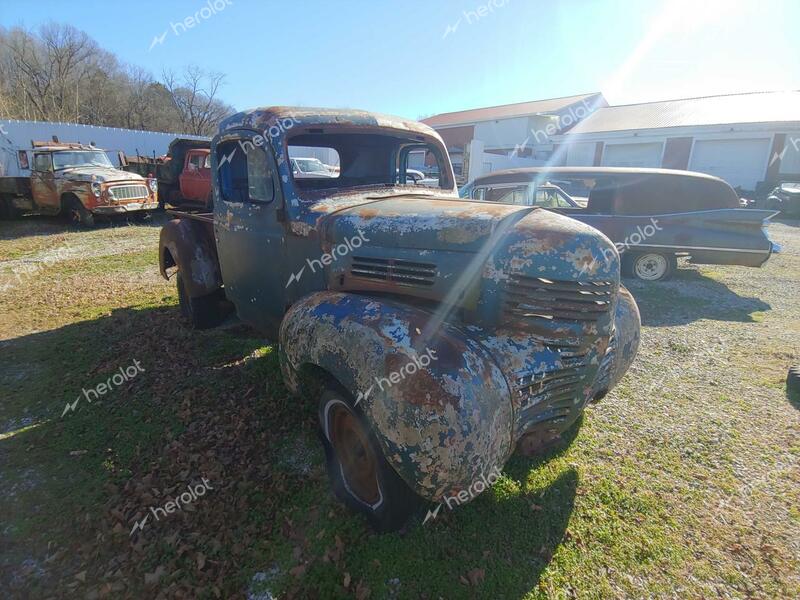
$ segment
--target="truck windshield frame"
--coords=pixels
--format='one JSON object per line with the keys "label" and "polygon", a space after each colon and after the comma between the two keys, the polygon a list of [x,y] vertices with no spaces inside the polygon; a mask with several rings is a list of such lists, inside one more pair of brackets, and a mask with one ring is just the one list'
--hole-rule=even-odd
{"label": "truck windshield frame", "polygon": [[[52,152],[52,158],[54,170],[57,171],[73,168],[94,166],[114,168],[111,162],[105,152],[98,150],[72,150],[68,151]],[[87,159],[83,161],[71,162],[66,162],[67,160],[72,161],[76,161],[79,157]]]}
{"label": "truck windshield frame", "polygon": [[[454,184],[448,161],[440,144],[434,139],[422,135],[399,131],[395,132],[378,131],[370,129],[354,130],[346,128],[326,127],[323,131],[311,133],[300,133],[287,137],[284,143],[287,155],[297,154],[294,149],[320,149],[333,150],[339,155],[339,171],[334,175],[314,177],[292,175],[292,183],[297,195],[301,200],[314,201],[320,197],[354,190],[396,188],[412,189],[416,192],[453,192]],[[420,151],[421,147],[426,150],[426,157],[431,157],[437,165],[438,185],[429,188],[415,184],[412,178],[404,177],[409,165],[400,163],[408,158],[410,149]]]}

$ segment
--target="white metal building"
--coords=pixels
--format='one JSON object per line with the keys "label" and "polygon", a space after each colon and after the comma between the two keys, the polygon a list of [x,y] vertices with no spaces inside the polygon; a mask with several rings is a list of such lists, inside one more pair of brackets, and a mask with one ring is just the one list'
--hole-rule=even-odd
{"label": "white metal building", "polygon": [[665,101],[600,108],[567,132],[556,137],[556,142],[565,146],[562,164],[580,166],[616,166],[673,168],[703,172],[723,178],[733,186],[749,192],[769,187],[782,180],[800,180],[800,91],[788,92],[763,92]]}

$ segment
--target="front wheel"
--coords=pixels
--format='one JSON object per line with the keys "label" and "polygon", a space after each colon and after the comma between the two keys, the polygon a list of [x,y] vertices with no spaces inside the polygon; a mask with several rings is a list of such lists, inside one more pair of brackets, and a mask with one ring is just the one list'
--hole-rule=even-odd
{"label": "front wheel", "polygon": [[641,280],[648,281],[661,281],[669,278],[673,273],[677,267],[677,259],[674,255],[670,255],[657,253],[643,253],[630,256],[625,256],[624,260],[627,264],[626,271],[631,275]]}
{"label": "front wheel", "polygon": [[400,529],[421,504],[421,499],[412,491],[387,462],[375,437],[365,417],[355,405],[349,395],[335,389],[328,388],[324,391],[319,406],[320,435],[326,456],[326,467],[335,495],[352,510],[365,516],[372,527],[378,531],[392,531]]}
{"label": "front wheel", "polygon": [[74,197],[67,200],[65,208],[65,215],[71,224],[84,228],[92,228],[95,224],[95,219],[93,214],[83,205],[79,199]]}

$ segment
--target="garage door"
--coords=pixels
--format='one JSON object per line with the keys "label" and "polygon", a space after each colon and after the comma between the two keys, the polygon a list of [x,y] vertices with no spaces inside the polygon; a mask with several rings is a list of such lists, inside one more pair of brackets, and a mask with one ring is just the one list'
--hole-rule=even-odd
{"label": "garage door", "polygon": [[567,147],[567,154],[566,165],[571,166],[592,166],[594,163],[595,148],[596,146],[595,142],[583,142],[581,143],[570,143]]}
{"label": "garage door", "polygon": [[713,175],[722,178],[735,187],[740,186],[744,189],[755,190],[756,183],[764,179],[771,140],[767,138],[758,139],[724,140],[701,140],[695,141],[690,162],[689,169]]}
{"label": "garage door", "polygon": [[602,163],[603,166],[629,167],[660,167],[662,158],[662,143],[637,143],[635,144],[606,144],[603,152]]}

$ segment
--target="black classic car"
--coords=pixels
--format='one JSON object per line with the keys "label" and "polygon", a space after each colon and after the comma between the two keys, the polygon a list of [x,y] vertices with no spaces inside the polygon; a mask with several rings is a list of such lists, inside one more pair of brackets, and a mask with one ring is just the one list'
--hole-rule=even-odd
{"label": "black classic car", "polygon": [[776,210],[742,209],[739,197],[731,186],[719,178],[695,172],[657,169],[588,167],[535,167],[495,172],[475,179],[460,190],[460,197],[503,203],[538,206],[567,215],[597,228],[613,241],[621,255],[628,275],[651,281],[666,279],[674,272],[678,256],[687,256],[692,263],[754,266],[761,266],[777,248],[767,236],[766,227]]}
{"label": "black classic car", "polygon": [[771,191],[764,204],[764,208],[771,210],[780,211],[784,216],[792,218],[800,218],[800,182],[787,182],[782,183]]}

